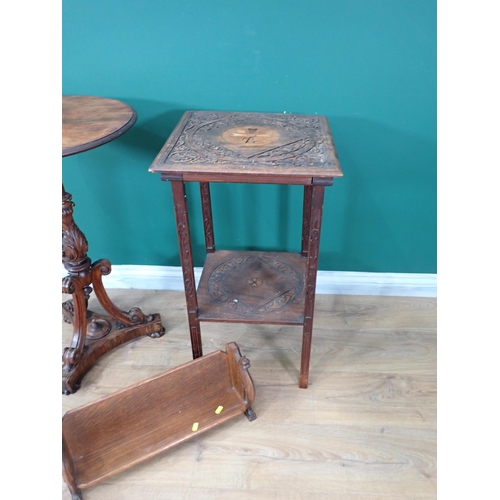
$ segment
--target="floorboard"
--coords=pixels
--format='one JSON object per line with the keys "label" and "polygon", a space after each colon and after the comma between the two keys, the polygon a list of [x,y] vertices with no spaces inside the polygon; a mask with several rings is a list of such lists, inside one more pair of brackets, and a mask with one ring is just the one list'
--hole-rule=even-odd
{"label": "floorboard", "polygon": [[[251,363],[250,371],[256,387],[256,398],[253,406],[258,418],[251,423],[244,417],[230,421],[132,469],[83,491],[85,500],[185,499],[190,500],[258,499],[263,500],[427,500],[436,499],[436,417],[437,413],[436,348],[436,298],[318,295],[313,334],[309,386],[306,390],[298,388],[302,327],[260,325],[201,323],[204,354],[223,348],[227,342],[235,341]],[[81,388],[74,394],[62,397],[62,413],[191,360],[191,353],[184,294],[178,291],[132,290],[108,290],[112,301],[125,311],[136,305],[146,313],[160,313],[167,333],[160,339],[140,338],[119,347],[99,360],[83,380]],[[63,323],[63,348],[69,344],[72,334],[71,326]],[[92,296],[88,307],[98,312],[104,312]],[[70,500],[69,492],[62,482],[62,500]]]}

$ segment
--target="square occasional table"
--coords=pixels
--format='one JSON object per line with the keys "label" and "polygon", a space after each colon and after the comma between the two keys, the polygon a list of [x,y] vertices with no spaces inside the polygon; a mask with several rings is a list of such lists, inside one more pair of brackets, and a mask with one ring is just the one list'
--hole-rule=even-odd
{"label": "square occasional table", "polygon": [[[315,115],[198,111],[187,111],[178,124],[150,167],[150,172],[160,173],[162,180],[171,182],[187,307],[193,358],[203,356],[200,325],[202,321],[294,325],[303,325],[303,335],[299,386],[307,389],[308,381],[322,212],[325,186],[333,185],[333,179],[342,175],[329,126],[326,117]],[[268,184],[304,185],[301,253],[215,250],[210,191],[210,182]],[[185,182],[198,182],[200,187],[206,248],[206,258],[199,284],[196,290],[189,226]]]}

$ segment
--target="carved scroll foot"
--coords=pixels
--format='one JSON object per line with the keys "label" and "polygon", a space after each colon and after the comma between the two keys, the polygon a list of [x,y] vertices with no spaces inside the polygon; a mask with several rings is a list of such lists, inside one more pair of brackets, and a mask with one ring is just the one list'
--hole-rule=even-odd
{"label": "carved scroll foot", "polygon": [[[96,362],[99,358],[114,348],[130,340],[146,335],[157,339],[165,333],[159,314],[146,315],[137,307],[133,307],[127,312],[121,310],[114,305],[109,298],[102,284],[102,275],[111,273],[111,264],[104,258],[87,267],[89,268],[78,275],[69,275],[63,279],[62,293],[71,294],[72,298],[62,304],[63,320],[74,327],[73,337],[70,347],[66,347],[63,352],[62,385],[62,392],[66,395],[74,393],[80,386],[80,382],[84,375]],[[103,315],[90,311],[87,307],[92,290],[91,283],[94,287],[94,291],[97,299],[107,314]]]}

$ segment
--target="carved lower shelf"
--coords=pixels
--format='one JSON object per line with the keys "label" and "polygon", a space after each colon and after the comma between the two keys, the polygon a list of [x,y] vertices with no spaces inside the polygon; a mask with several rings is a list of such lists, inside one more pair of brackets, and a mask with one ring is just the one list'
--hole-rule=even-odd
{"label": "carved lower shelf", "polygon": [[[92,311],[87,311],[87,341],[82,357],[76,365],[69,370],[62,369],[62,394],[70,394],[79,389],[82,378],[103,355],[120,345],[142,336],[148,335],[153,338],[161,337],[166,332],[161,322],[160,314],[154,314],[149,317],[147,322],[130,326],[124,326],[109,316],[96,313]],[[72,315],[63,302],[63,316],[68,323],[72,323]]]}
{"label": "carved lower shelf", "polygon": [[304,321],[305,285],[307,258],[300,254],[281,252],[240,251],[221,250],[207,254],[197,291],[198,305],[198,318],[201,321],[257,323],[295,325],[302,325]]}
{"label": "carved lower shelf", "polygon": [[255,389],[248,369],[250,364],[247,358],[242,357],[237,345],[233,342],[226,345],[226,352],[216,351],[71,411],[64,415],[62,425],[63,449],[63,474],[73,499],[81,499],[81,489],[90,487],[103,480],[119,473],[231,419],[244,414],[252,421],[257,417],[251,408],[255,395]]}

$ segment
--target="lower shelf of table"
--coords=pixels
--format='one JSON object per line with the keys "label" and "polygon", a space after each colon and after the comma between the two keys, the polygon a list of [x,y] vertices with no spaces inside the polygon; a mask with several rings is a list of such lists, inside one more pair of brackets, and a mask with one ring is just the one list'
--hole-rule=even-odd
{"label": "lower shelf of table", "polygon": [[197,291],[198,305],[198,317],[199,321],[258,323],[294,325],[302,325],[304,321],[305,289],[307,258],[297,253],[280,252],[238,251],[221,250],[207,254]]}

